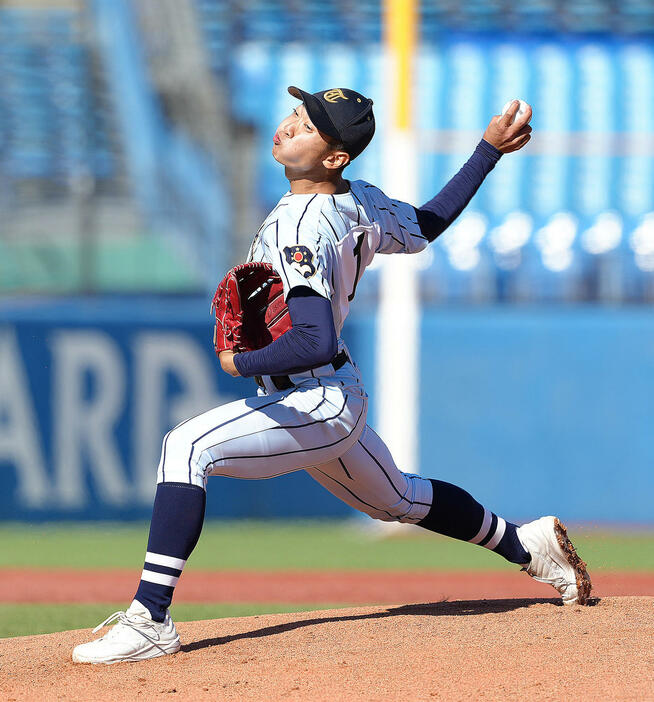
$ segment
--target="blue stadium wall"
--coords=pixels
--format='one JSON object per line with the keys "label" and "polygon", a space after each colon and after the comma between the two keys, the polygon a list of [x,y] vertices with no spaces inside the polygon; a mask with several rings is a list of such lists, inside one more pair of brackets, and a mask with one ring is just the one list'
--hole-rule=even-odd
{"label": "blue stadium wall", "polygon": [[[493,509],[517,520],[554,512],[567,520],[654,525],[654,438],[653,434],[654,318],[648,309],[590,307],[493,307],[429,308],[423,314],[421,349],[420,466],[423,474],[459,483]],[[211,327],[206,300],[115,299],[40,303],[28,300],[0,303],[0,518],[10,520],[124,520],[148,517],[162,434],[189,415],[252,392],[252,382],[233,379],[218,371],[211,345]],[[301,472],[267,481],[209,480],[208,516],[221,518],[318,517],[350,516],[354,513]],[[371,390],[374,380],[373,319],[353,315],[344,334]],[[370,421],[375,422],[374,392]]]}

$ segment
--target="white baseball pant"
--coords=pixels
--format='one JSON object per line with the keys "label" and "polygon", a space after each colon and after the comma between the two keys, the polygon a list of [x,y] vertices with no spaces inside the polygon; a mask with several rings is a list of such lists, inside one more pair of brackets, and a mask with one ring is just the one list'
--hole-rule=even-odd
{"label": "white baseball pant", "polygon": [[182,422],[164,437],[157,482],[184,482],[206,487],[208,476],[225,476],[246,479],[265,479],[303,469],[328,490],[351,506],[377,519],[415,523],[426,517],[432,502],[431,481],[398,470],[386,445],[366,423],[367,397],[357,378],[338,373],[328,378],[310,378],[291,389],[228,403]]}

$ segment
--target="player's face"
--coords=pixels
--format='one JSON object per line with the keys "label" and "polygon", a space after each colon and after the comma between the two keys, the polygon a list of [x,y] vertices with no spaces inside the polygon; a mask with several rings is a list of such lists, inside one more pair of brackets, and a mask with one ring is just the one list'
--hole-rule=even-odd
{"label": "player's face", "polygon": [[282,121],[274,135],[272,154],[277,161],[296,173],[309,173],[321,168],[325,158],[332,150],[329,144],[318,130],[312,123],[308,116],[304,105],[300,104],[289,116]]}

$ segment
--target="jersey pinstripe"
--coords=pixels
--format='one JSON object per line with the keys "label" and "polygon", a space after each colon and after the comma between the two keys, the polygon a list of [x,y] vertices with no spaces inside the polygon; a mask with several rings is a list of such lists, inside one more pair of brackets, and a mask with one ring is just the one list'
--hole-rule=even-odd
{"label": "jersey pinstripe", "polygon": [[342,194],[285,194],[260,227],[251,245],[247,261],[265,261],[271,264],[283,279],[285,296],[293,286],[307,286],[331,301],[336,332],[339,336],[351,302],[355,297],[357,284],[376,254],[417,253],[427,246],[428,242],[420,231],[412,205],[388,197],[379,188],[363,181],[351,181],[349,192]]}

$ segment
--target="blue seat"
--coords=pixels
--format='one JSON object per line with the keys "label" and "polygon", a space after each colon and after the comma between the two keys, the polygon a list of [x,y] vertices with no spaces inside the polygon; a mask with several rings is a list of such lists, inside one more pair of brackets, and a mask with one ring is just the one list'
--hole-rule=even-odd
{"label": "blue seat", "polygon": [[623,249],[624,257],[626,297],[627,301],[645,302],[650,303],[654,302],[654,212],[650,212],[635,220],[636,226],[625,236]]}
{"label": "blue seat", "polygon": [[496,267],[487,250],[482,244],[488,233],[488,218],[479,211],[472,209],[463,213],[439,238],[435,246],[434,260],[430,268],[436,268],[443,280],[442,293],[444,301],[459,303],[485,303],[495,300],[497,293]]}
{"label": "blue seat", "polygon": [[516,272],[510,292],[510,298],[517,301],[574,302],[585,299],[581,257],[575,243],[579,230],[578,218],[570,212],[559,212],[548,218],[536,223],[536,229],[530,240],[523,249],[523,260]]}
{"label": "blue seat", "polygon": [[[0,77],[2,81],[3,168],[12,178],[58,178],[76,171],[86,160],[99,177],[111,177],[113,159],[108,157],[108,140],[104,132],[105,118],[93,107],[94,103],[88,93],[89,58],[78,32],[77,13],[68,9],[21,9],[0,10]],[[85,145],[87,134],[93,134],[93,144]]]}

